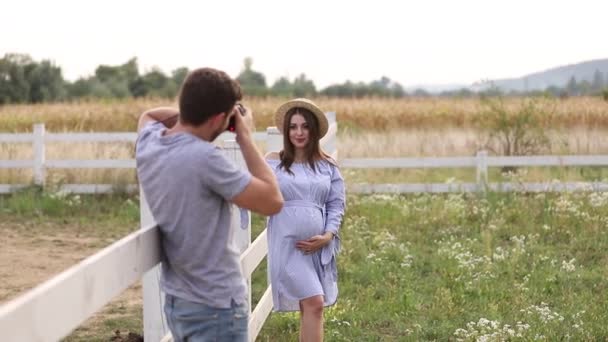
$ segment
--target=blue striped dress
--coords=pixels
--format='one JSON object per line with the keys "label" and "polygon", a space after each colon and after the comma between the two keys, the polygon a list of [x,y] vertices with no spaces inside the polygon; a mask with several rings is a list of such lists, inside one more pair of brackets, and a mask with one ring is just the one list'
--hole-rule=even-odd
{"label": "blue striped dress", "polygon": [[[267,162],[276,174],[285,203],[283,209],[268,220],[268,236],[269,250],[268,255],[269,273],[275,311],[299,311],[299,300],[318,295],[324,296],[325,307],[336,303],[338,293],[336,255],[340,247],[340,239],[338,234],[345,208],[345,191],[344,182],[338,167],[324,160],[317,161],[313,170],[308,163],[293,163],[290,169],[294,175],[288,173],[282,168],[278,168],[279,160],[268,159]],[[320,235],[329,230],[335,234],[331,242],[315,253],[308,255],[295,248],[296,241],[308,239],[315,235]]]}

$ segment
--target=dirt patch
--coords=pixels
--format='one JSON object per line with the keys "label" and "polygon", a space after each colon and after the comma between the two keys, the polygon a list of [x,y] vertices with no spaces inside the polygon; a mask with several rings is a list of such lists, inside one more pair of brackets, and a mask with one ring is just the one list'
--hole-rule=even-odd
{"label": "dirt patch", "polygon": [[0,224],[0,266],[0,278],[3,282],[0,286],[0,304],[37,285],[66,269],[74,265],[88,256],[93,254],[100,249],[96,245],[97,240],[93,237],[77,237],[67,232],[56,232],[51,235],[41,233],[37,234],[23,225],[15,227],[15,222],[12,227],[5,224]]}
{"label": "dirt patch", "polygon": [[110,338],[110,341],[114,341],[135,342],[142,342],[144,341],[143,336],[131,332],[126,335],[122,334],[119,330],[117,330],[112,338]]}
{"label": "dirt patch", "polygon": [[[16,222],[0,222],[0,305],[15,298],[97,252],[113,242],[103,234],[95,234],[95,229],[86,229],[84,234],[82,227],[76,224],[62,224],[49,222],[41,223],[32,221]],[[66,341],[88,341],[92,340],[137,341],[141,330],[142,289],[139,282],[130,287],[80,326]]]}

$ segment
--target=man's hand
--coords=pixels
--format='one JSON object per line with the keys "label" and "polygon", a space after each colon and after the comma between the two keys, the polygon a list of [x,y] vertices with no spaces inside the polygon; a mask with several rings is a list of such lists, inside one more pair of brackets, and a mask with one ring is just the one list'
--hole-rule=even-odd
{"label": "man's hand", "polygon": [[236,116],[235,117],[235,127],[236,139],[238,143],[242,138],[251,136],[251,132],[255,129],[254,126],[253,117],[251,109],[248,108],[244,106],[245,112],[242,116],[237,107],[232,115]]}
{"label": "man's hand", "polygon": [[140,116],[138,124],[138,133],[148,122],[162,122],[167,128],[171,128],[177,123],[179,115],[179,111],[177,109],[168,107],[159,107],[157,108],[151,109],[145,112]]}
{"label": "man's hand", "polygon": [[296,242],[296,248],[300,250],[306,254],[311,254],[317,251],[322,248],[330,242],[333,237],[333,233],[327,232],[322,235],[316,235],[306,240],[301,240]]}

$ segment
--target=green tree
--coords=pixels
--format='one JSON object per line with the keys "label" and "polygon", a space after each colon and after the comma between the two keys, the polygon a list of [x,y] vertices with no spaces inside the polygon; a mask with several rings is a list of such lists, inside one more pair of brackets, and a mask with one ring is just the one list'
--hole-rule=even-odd
{"label": "green tree", "polygon": [[129,90],[132,96],[137,97],[142,97],[147,95],[148,91],[144,80],[143,77],[139,76],[129,83]]}
{"label": "green tree", "polygon": [[355,83],[348,81],[342,84],[331,85],[320,91],[320,93],[325,96],[348,97],[354,97],[358,98],[367,96],[390,97],[399,97],[406,96],[407,94],[402,86],[398,83],[391,80],[387,76],[383,76],[378,80],[373,81],[368,84],[361,82]]}
{"label": "green tree", "polygon": [[369,86],[368,93],[370,95],[384,97],[388,96],[390,93],[390,89],[389,89],[391,82],[391,81],[388,77],[384,76],[382,76],[380,80],[374,81],[371,82]]}
{"label": "green tree", "polygon": [[11,102],[15,103],[52,101],[64,98],[66,93],[65,86],[61,70],[50,61],[46,60],[39,62],[33,61],[29,55],[21,54],[6,54],[0,61],[0,103],[6,103]]}
{"label": "green tree", "polygon": [[30,89],[29,94],[29,102],[40,103],[38,102],[54,101],[64,99],[67,93],[65,86],[65,82],[62,75],[61,68],[56,66],[48,60],[43,60],[42,62],[38,63],[33,62],[25,67],[27,80]]}
{"label": "green tree", "polygon": [[189,72],[189,69],[185,67],[181,67],[176,69],[172,71],[172,75],[171,77],[174,83],[179,87],[180,87]]}
{"label": "green tree", "polygon": [[431,94],[427,91],[426,90],[421,88],[418,88],[413,91],[413,96],[418,97],[429,97]]}
{"label": "green tree", "polygon": [[579,94],[578,85],[575,76],[571,76],[566,86],[566,90],[569,95],[577,95]]}
{"label": "green tree", "polygon": [[270,90],[272,94],[276,96],[289,97],[293,97],[294,92],[292,83],[290,82],[288,78],[283,76],[276,80],[272,85]]}
{"label": "green tree", "polygon": [[472,97],[476,94],[473,91],[467,88],[459,88],[461,89],[446,91],[442,91],[438,96],[447,97],[468,98]]}
{"label": "green tree", "polygon": [[172,78],[167,77],[159,68],[155,68],[148,72],[142,77],[144,86],[146,90],[146,95],[150,96],[163,97],[172,97],[176,95],[177,91],[177,87],[175,83]]}
{"label": "green tree", "polygon": [[7,103],[18,103],[27,102],[29,99],[29,93],[30,89],[26,73],[25,66],[33,62],[28,55],[18,54],[12,54],[8,53],[0,61],[0,104]]}
{"label": "green tree", "polygon": [[141,91],[139,87],[140,83],[137,59],[134,57],[125,63],[117,66],[101,65],[98,66],[95,71],[95,77],[101,84],[97,84],[96,82],[92,81],[91,95],[95,97],[115,97],[122,98],[130,96]]}
{"label": "green tree", "polygon": [[67,94],[68,98],[80,98],[90,96],[92,93],[93,84],[93,80],[97,80],[94,78],[80,78],[73,83],[67,83]]}
{"label": "green tree", "polygon": [[591,83],[590,82],[586,80],[583,80],[579,82],[577,86],[579,95],[587,95],[591,93],[592,87]]}
{"label": "green tree", "polygon": [[556,97],[561,96],[564,91],[563,89],[553,85],[551,86],[550,86],[545,89],[545,93],[548,95]]}
{"label": "green tree", "polygon": [[[133,96],[137,97],[148,96],[163,97],[168,98],[173,97],[177,94],[179,85],[187,73],[187,68],[186,71],[183,75],[174,73],[172,77],[167,77],[159,68],[153,68],[152,70],[141,76],[140,76],[130,84],[130,90]],[[181,79],[180,83],[176,83],[175,79]]]}
{"label": "green tree", "polygon": [[397,97],[403,97],[407,95],[407,94],[402,85],[396,82],[391,85],[391,92],[392,96]]}
{"label": "green tree", "polygon": [[244,59],[244,65],[243,69],[237,77],[237,80],[241,86],[245,95],[258,96],[263,96],[267,95],[268,91],[266,84],[265,76],[261,73],[253,70],[252,67],[253,62],[252,58],[248,57]]}
{"label": "green tree", "polygon": [[316,88],[313,81],[308,79],[304,73],[301,73],[298,77],[294,79],[293,86],[293,96],[298,97],[311,97],[317,94]]}
{"label": "green tree", "polygon": [[597,92],[601,91],[604,87],[604,79],[603,75],[600,71],[596,69],[594,73],[593,80],[591,85],[591,89],[595,92]]}
{"label": "green tree", "polygon": [[479,83],[479,84],[482,88],[482,89],[479,93],[480,98],[484,99],[485,98],[492,98],[499,97],[503,96],[503,90],[498,86],[497,86],[495,82],[491,80],[484,80]]}

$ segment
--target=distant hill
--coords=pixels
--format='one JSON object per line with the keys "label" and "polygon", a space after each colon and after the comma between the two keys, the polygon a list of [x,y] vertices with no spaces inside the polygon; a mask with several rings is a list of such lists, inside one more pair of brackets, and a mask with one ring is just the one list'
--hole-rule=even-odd
{"label": "distant hill", "polygon": [[602,73],[604,81],[608,80],[608,59],[599,59],[553,68],[545,71],[534,73],[517,78],[505,79],[499,79],[493,81],[495,85],[504,91],[509,91],[513,90],[520,91],[543,90],[550,86],[565,87],[573,75],[578,83],[585,80],[592,84],[596,70]]}

